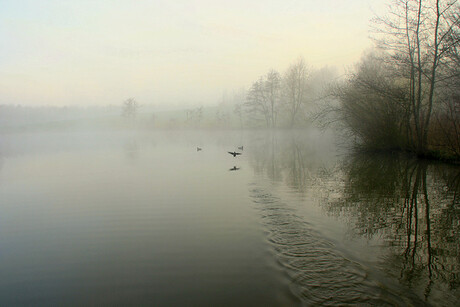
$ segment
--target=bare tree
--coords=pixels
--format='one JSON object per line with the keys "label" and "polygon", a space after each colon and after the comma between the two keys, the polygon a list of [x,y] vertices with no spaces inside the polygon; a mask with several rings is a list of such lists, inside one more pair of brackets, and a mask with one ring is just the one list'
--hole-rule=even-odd
{"label": "bare tree", "polygon": [[453,63],[451,55],[457,48],[459,43],[458,34],[458,19],[459,5],[457,0],[450,1],[432,0],[393,0],[391,14],[375,19],[376,40],[379,47],[385,50],[391,55],[391,59],[402,68],[400,77],[406,80],[409,96],[406,107],[407,115],[406,127],[408,140],[418,154],[426,154],[428,149],[431,118],[436,104],[437,91],[439,82],[438,77],[441,67]]}
{"label": "bare tree", "polygon": [[202,119],[203,115],[203,107],[202,106],[192,109],[188,109],[184,112],[186,112],[186,122],[190,124],[192,124],[199,125]]}
{"label": "bare tree", "polygon": [[393,63],[382,62],[379,57],[376,58],[373,54],[369,54],[358,64],[355,72],[351,74],[345,84],[332,90],[334,96],[340,100],[340,105],[335,108],[341,122],[345,123],[348,131],[341,131],[346,133],[349,131],[354,138],[356,143],[374,149],[394,149],[404,147],[405,121],[405,104],[407,97],[406,88],[397,81],[394,77],[394,67]]}
{"label": "bare tree", "polygon": [[280,101],[281,81],[281,76],[276,70],[271,70],[266,74],[265,89],[267,96],[269,107],[269,111],[270,125],[272,128],[276,127],[277,115],[277,107]]}
{"label": "bare tree", "polygon": [[298,59],[298,60],[289,67],[283,79],[284,101],[285,106],[288,111],[289,115],[290,126],[293,127],[300,112],[303,106],[306,102],[307,94],[307,89],[308,69],[306,64],[302,57]]}
{"label": "bare tree", "polygon": [[134,118],[137,114],[137,113],[139,106],[137,102],[134,98],[133,99],[132,97],[125,100],[122,105],[122,116],[126,118]]}
{"label": "bare tree", "polygon": [[250,113],[263,115],[267,128],[272,128],[276,127],[278,107],[280,102],[281,84],[281,78],[279,73],[274,70],[270,70],[265,76],[261,77],[255,82],[253,84],[248,92],[245,107],[247,107]]}

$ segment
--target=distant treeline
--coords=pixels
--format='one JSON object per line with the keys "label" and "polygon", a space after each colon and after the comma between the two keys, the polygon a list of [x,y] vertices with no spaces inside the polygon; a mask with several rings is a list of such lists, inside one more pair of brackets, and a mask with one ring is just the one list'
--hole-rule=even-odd
{"label": "distant treeline", "polygon": [[283,74],[273,69],[269,70],[265,75],[259,77],[259,79],[253,82],[246,94],[243,102],[236,104],[234,112],[239,118],[242,126],[244,122],[248,126],[262,126],[268,128],[286,128],[301,127],[311,122],[310,119],[318,102],[322,101],[326,98],[328,85],[336,78],[336,71],[327,67],[320,69],[314,69],[308,66],[302,57],[291,64]]}
{"label": "distant treeline", "polygon": [[335,71],[328,67],[317,70],[308,67],[303,59],[299,58],[282,75],[275,70],[271,70],[265,75],[256,80],[248,90],[242,89],[224,93],[220,101],[213,106],[203,106],[198,103],[193,107],[181,107],[176,104],[174,109],[161,105],[153,105],[132,97],[122,100],[116,105],[79,107],[75,106],[61,107],[42,106],[38,107],[15,105],[0,105],[0,131],[34,131],[91,128],[118,129],[245,129],[306,127],[310,122],[310,116],[318,102],[322,99],[328,84],[335,78]]}
{"label": "distant treeline", "polygon": [[139,105],[134,98],[129,98],[117,106],[82,108],[38,108],[11,106],[0,106],[0,130],[4,127],[35,125],[42,123],[63,121],[75,123],[90,119],[92,123],[102,123],[107,127],[156,129],[183,128],[222,128],[227,129],[307,127],[313,120],[323,125],[334,123],[358,145],[374,150],[401,150],[413,152],[420,156],[460,160],[460,57],[459,52],[460,30],[460,1],[420,0],[391,0],[391,14],[375,18],[372,23],[375,50],[365,55],[345,79],[337,77],[332,68],[313,69],[301,58],[295,61],[282,73],[272,69],[253,82],[247,90],[242,89],[223,96],[219,104],[212,107],[204,107],[197,103],[196,107],[166,112],[150,107],[141,100]]}

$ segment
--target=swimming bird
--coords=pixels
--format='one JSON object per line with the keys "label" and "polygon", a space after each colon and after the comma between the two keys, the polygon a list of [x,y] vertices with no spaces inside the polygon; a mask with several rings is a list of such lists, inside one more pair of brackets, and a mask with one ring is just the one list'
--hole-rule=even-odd
{"label": "swimming bird", "polygon": [[237,148],[240,150],[243,150],[243,146],[241,146]]}
{"label": "swimming bird", "polygon": [[234,156],[232,157],[237,157],[235,156],[240,155],[243,153],[235,152],[229,152],[231,151],[227,152],[232,155]]}
{"label": "swimming bird", "polygon": [[240,169],[241,168],[237,168],[235,165],[233,168],[229,169],[229,171],[235,171]]}
{"label": "swimming bird", "polygon": [[197,147],[197,151],[201,151],[202,149],[203,148]]}

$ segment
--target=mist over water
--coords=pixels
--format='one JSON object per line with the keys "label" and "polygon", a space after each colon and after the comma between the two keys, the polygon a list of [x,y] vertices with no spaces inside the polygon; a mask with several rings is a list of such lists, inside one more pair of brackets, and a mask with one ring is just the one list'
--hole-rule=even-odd
{"label": "mist over water", "polygon": [[[97,305],[101,304],[168,305],[312,305],[370,304],[375,305],[456,305],[459,301],[458,278],[458,216],[459,169],[453,166],[418,162],[403,156],[354,156],[336,149],[330,136],[312,131],[275,132],[265,131],[229,131],[213,132],[197,131],[125,132],[81,131],[82,132],[5,134],[1,135],[0,184],[0,247],[0,305]],[[242,152],[234,158],[228,151]]]}
{"label": "mist over water", "polygon": [[0,1],[0,241],[0,306],[103,306],[107,305],[162,306],[345,306],[460,306],[460,106],[459,1],[378,0],[330,1],[126,1],[5,1]]}

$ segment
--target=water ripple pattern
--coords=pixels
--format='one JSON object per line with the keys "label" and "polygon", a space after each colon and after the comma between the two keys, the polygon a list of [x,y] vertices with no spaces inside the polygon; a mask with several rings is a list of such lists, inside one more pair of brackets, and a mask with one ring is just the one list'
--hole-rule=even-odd
{"label": "water ripple pattern", "polygon": [[286,205],[283,201],[262,188],[255,186],[250,186],[250,193],[251,197],[262,217],[262,223],[267,232],[267,240],[274,249],[276,260],[286,272],[289,277],[291,290],[305,305],[385,305],[394,306],[411,304],[411,302],[402,302],[379,282],[371,279],[363,266],[346,258],[334,249],[334,245],[313,228],[313,226],[296,214],[295,210]]}

